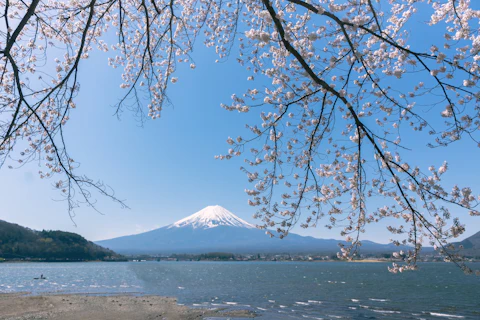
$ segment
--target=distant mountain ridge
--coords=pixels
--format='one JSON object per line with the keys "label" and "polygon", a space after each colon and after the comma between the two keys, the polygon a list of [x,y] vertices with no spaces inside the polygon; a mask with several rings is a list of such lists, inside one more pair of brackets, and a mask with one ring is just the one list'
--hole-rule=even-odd
{"label": "distant mountain ridge", "polygon": [[29,259],[52,260],[69,260],[74,261],[99,260],[115,258],[121,257],[114,252],[91,242],[79,235],[74,233],[59,231],[37,231],[15,224],[0,220],[0,258],[5,259]]}
{"label": "distant mountain ridge", "polygon": [[461,254],[467,256],[476,257],[480,257],[480,232],[477,232],[477,233],[459,242],[453,243],[457,249],[460,245],[464,247],[460,251]]}
{"label": "distant mountain ridge", "polygon": [[[167,226],[147,232],[139,234],[98,241],[96,243],[120,253],[127,254],[157,254],[223,252],[240,253],[313,253],[334,254],[339,251],[338,243],[346,244],[345,241],[330,239],[320,239],[291,233],[283,239],[271,238],[265,234],[265,230],[258,229],[253,225],[243,220],[219,205],[209,206],[196,213]],[[362,241],[361,253],[390,253],[400,249],[392,244],[380,244],[369,241]]]}

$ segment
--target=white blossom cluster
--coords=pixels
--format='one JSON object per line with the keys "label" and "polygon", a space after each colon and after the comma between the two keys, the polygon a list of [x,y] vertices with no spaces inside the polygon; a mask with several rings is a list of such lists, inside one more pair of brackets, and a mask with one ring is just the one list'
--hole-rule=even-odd
{"label": "white blossom cluster", "polygon": [[[249,152],[244,169],[253,187],[245,190],[250,197],[249,204],[260,209],[254,216],[262,220],[261,228],[276,230],[276,235],[283,238],[296,223],[305,228],[319,226],[322,220],[327,228],[340,227],[341,233],[351,245],[340,247],[339,258],[353,259],[361,245],[360,236],[369,224],[387,220],[392,224],[387,228],[394,235],[393,244],[411,248],[394,255],[401,263],[394,264],[390,271],[399,272],[416,269],[415,263],[424,243],[434,246],[449,260],[459,264],[466,273],[471,272],[448,243],[463,233],[466,227],[456,218],[461,211],[477,217],[480,198],[475,196],[469,187],[445,186],[440,179],[448,170],[448,163],[424,170],[402,159],[401,153],[408,155],[408,144],[401,141],[409,129],[431,147],[443,147],[463,138],[472,140],[478,146],[480,95],[478,83],[480,54],[479,25],[480,12],[472,9],[469,1],[390,1],[380,6],[372,1],[326,1],[308,2],[292,0],[249,2],[246,9],[253,14],[248,20],[240,60],[252,73],[252,79],[260,74],[272,80],[270,87],[249,89],[245,94],[232,96],[232,103],[224,108],[241,112],[262,105],[261,123],[248,126],[253,137],[226,140],[232,146],[228,154],[218,158],[228,159],[235,155]],[[417,10],[429,5],[433,13],[429,25],[420,26],[428,35],[429,29],[445,33],[443,43],[417,49],[409,43],[410,34],[407,25],[418,21]],[[376,209],[367,205],[371,202],[384,202],[384,206]],[[447,25],[444,29],[437,24]]]}

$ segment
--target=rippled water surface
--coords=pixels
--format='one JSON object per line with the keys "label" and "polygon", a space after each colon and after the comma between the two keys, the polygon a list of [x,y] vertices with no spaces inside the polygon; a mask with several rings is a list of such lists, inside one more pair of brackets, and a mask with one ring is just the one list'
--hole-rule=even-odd
{"label": "rippled water surface", "polygon": [[[101,294],[124,293],[154,294],[177,297],[179,303],[195,307],[222,307],[251,309],[262,315],[261,319],[474,319],[480,319],[480,277],[466,276],[454,265],[439,263],[422,264],[419,271],[393,275],[387,271],[387,263],[353,263],[235,262],[133,262],[128,263],[50,263],[0,264],[0,292],[11,292],[26,291],[38,294],[45,292],[62,293],[86,293]],[[41,274],[48,280],[32,280]]]}

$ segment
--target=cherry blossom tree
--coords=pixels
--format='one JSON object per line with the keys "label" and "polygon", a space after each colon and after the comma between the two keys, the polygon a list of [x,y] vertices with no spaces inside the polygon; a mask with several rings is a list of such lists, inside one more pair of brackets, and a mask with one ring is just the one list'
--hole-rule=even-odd
{"label": "cherry blossom tree", "polygon": [[[175,70],[183,62],[195,69],[191,55],[196,42],[201,41],[208,47],[214,47],[220,60],[233,57],[250,72],[253,88],[245,92],[232,95],[232,101],[221,106],[233,112],[260,112],[262,123],[250,124],[245,137],[228,138],[229,152],[217,158],[245,157],[244,170],[252,187],[246,190],[250,205],[259,208],[255,216],[267,233],[283,238],[297,223],[306,229],[326,222],[328,228],[338,227],[351,245],[342,247],[339,256],[346,259],[354,258],[361,244],[360,236],[368,224],[386,220],[397,244],[410,246],[410,251],[393,253],[405,262],[393,265],[392,272],[414,269],[423,244],[428,243],[467,273],[472,273],[449,243],[464,232],[465,227],[455,215],[460,214],[480,215],[476,207],[480,200],[468,186],[446,186],[441,179],[449,167],[446,161],[423,169],[408,159],[409,144],[401,136],[417,136],[433,148],[444,148],[460,140],[469,139],[474,146],[480,146],[478,138],[480,98],[478,81],[480,56],[479,11],[467,0],[197,0],[29,0],[0,0],[1,25],[0,165],[17,166],[32,160],[40,161],[44,169],[39,176],[56,179],[55,185],[68,200],[70,212],[82,201],[93,206],[92,189],[124,205],[107,186],[75,173],[77,164],[69,155],[63,133],[79,90],[78,73],[93,50],[110,51],[110,66],[123,69],[121,86],[126,92],[116,107],[119,112],[128,109],[155,119],[160,117],[163,108],[169,104],[168,86],[177,81]],[[416,29],[443,35],[442,40],[426,49],[413,40],[412,31]],[[366,205],[378,198],[385,205],[376,209]],[[54,61],[47,61],[50,56],[60,56]],[[149,97],[148,105],[144,105],[144,95]]]}

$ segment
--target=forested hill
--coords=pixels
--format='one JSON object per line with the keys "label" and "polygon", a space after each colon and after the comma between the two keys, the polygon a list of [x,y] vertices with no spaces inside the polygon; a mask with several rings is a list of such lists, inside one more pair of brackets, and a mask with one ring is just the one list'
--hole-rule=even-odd
{"label": "forested hill", "polygon": [[87,240],[78,234],[60,231],[37,231],[26,228],[19,225],[0,220],[0,260],[21,259],[76,261],[95,260],[115,260],[122,257],[110,250],[106,249]]}
{"label": "forested hill", "polygon": [[460,253],[468,257],[479,257],[480,259],[480,232],[477,232],[477,233],[464,240],[460,242],[453,243],[456,247],[463,246],[463,249],[460,249]]}

